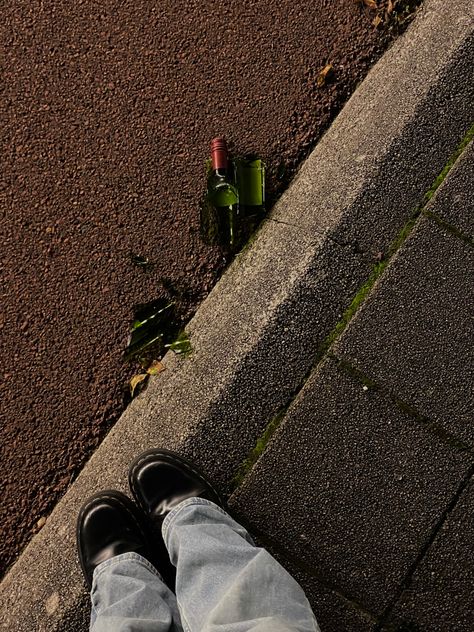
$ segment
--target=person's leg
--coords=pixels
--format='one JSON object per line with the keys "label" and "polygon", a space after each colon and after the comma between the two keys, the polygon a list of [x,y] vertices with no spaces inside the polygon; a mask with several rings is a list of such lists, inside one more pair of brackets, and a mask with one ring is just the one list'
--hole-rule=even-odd
{"label": "person's leg", "polygon": [[183,502],[170,512],[163,523],[163,535],[172,563],[177,567],[176,592],[183,625],[191,631],[236,632],[258,631],[273,632],[285,631],[314,632],[319,630],[310,606],[301,587],[265,549],[255,546],[246,530],[215,504],[202,498],[192,498]]}
{"label": "person's leg", "polygon": [[248,533],[221,508],[222,503],[214,487],[194,465],[176,454],[166,450],[154,449],[140,455],[131,466],[129,478],[132,492],[137,502],[154,523],[161,526],[171,561],[177,568],[176,591],[183,627],[188,632],[318,632],[319,628],[302,589],[268,552],[261,548],[255,547]]}
{"label": "person's leg", "polygon": [[156,568],[161,563],[143,515],[135,505],[123,494],[112,490],[99,493],[87,500],[79,514],[77,524],[77,539],[79,558],[86,583],[91,590],[92,611],[90,628],[94,632],[157,632],[182,631],[175,596],[162,580]]}
{"label": "person's leg", "polygon": [[134,552],[121,554],[101,563],[94,571],[91,598],[92,605],[90,631],[95,632],[165,632],[182,630],[175,596],[164,583],[156,569],[145,558]]}

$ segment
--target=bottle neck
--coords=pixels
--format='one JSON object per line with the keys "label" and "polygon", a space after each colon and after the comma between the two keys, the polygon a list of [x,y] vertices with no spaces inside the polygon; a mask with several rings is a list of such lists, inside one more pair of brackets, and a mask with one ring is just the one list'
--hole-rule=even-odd
{"label": "bottle neck", "polygon": [[211,155],[212,167],[213,171],[219,172],[223,172],[223,176],[228,170],[229,162],[227,146],[225,140],[222,138],[215,138],[211,143]]}

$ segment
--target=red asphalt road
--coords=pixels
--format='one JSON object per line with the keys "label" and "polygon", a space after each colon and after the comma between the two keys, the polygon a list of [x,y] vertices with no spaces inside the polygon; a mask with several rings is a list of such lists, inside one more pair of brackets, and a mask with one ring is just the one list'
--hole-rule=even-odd
{"label": "red asphalt road", "polygon": [[[2,31],[4,78],[2,103],[2,173],[1,400],[1,562],[4,569],[10,565],[122,411],[126,386],[133,369],[123,366],[121,355],[127,340],[134,305],[163,296],[163,277],[183,291],[182,318],[188,318],[210,289],[224,266],[220,252],[200,242],[198,205],[204,183],[204,162],[212,136],[224,133],[239,152],[257,151],[268,163],[268,190],[274,199],[388,42],[388,33],[375,29],[369,16],[355,0],[276,1],[249,0],[245,3],[112,1],[17,0],[2,7]],[[318,88],[317,75],[328,62],[334,68],[333,82]],[[131,264],[131,253],[148,257],[152,265],[147,271]]]}

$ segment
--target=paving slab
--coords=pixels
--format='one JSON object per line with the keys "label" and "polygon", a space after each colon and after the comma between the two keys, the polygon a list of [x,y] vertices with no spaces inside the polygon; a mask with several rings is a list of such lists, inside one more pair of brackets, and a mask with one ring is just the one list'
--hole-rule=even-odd
{"label": "paving slab", "polygon": [[396,597],[399,586],[458,487],[470,464],[470,457],[427,432],[424,426],[397,408],[389,398],[377,389],[370,388],[337,367],[334,361],[328,359],[310,378],[290,408],[278,431],[242,485],[230,499],[230,506],[260,531],[276,541],[351,599],[355,599],[371,612],[378,614]]}
{"label": "paving slab", "polygon": [[474,238],[474,198],[473,194],[474,184],[474,141],[471,141],[443,184],[437,191],[427,210],[431,210],[444,220],[451,224],[457,229],[472,239]]}
{"label": "paving slab", "polygon": [[377,623],[375,618],[369,613],[365,611],[357,604],[350,601],[332,588],[326,585],[319,579],[297,565],[292,558],[289,559],[268,545],[266,547],[283,567],[297,580],[304,590],[322,632],[375,632]]}
{"label": "paving slab", "polygon": [[404,591],[394,609],[390,623],[396,626],[406,624],[408,630],[436,632],[469,632],[473,626],[474,598],[474,559],[472,545],[474,541],[474,482],[472,479],[447,519],[425,557],[417,569],[408,588]]}
{"label": "paving slab", "polygon": [[474,409],[474,283],[474,248],[428,219],[423,218],[398,253],[396,259],[387,269],[369,298],[352,321],[336,347],[336,355],[347,360],[371,378],[388,388],[406,403],[414,407],[420,414],[441,425],[447,430],[470,445],[474,445],[474,426],[472,414]]}
{"label": "paving slab", "polygon": [[375,620],[336,592],[326,587],[314,577],[293,569],[289,565],[288,569],[303,588],[314,612],[321,632],[375,632],[376,628]]}

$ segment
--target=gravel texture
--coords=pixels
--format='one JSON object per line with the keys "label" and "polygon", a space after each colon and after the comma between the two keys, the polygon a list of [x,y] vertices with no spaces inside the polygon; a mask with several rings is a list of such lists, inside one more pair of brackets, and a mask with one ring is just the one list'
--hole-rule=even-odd
{"label": "gravel texture", "polygon": [[[386,30],[372,27],[373,15],[354,2],[251,2],[218,6],[211,2],[101,2],[62,3],[19,0],[3,8],[2,21],[4,56],[2,205],[7,219],[2,225],[2,382],[1,389],[2,447],[1,567],[10,565],[123,410],[127,380],[134,371],[122,365],[121,354],[127,340],[134,305],[163,296],[163,278],[180,292],[180,317],[187,319],[206,295],[225,264],[221,253],[200,242],[198,206],[203,186],[203,166],[211,136],[225,133],[239,152],[258,151],[269,164],[269,197],[273,200],[390,39]],[[332,80],[322,88],[317,86],[318,73],[328,61],[335,68]],[[149,258],[151,266],[145,270],[131,264],[133,253]]]}

